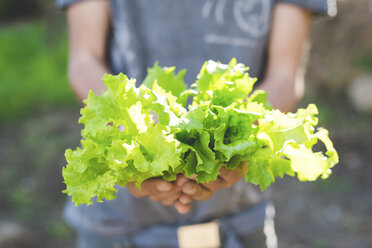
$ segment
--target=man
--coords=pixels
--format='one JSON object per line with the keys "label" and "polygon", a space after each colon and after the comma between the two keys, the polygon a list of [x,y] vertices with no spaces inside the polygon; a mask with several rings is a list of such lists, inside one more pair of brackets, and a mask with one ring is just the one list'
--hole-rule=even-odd
{"label": "man", "polygon": [[[147,0],[57,0],[58,5],[67,9],[70,51],[68,71],[72,87],[79,100],[86,98],[90,89],[98,95],[105,88],[101,80],[104,73],[115,73],[123,72],[141,82],[145,76],[147,67],[152,66],[156,60],[163,66],[175,66],[179,69],[186,68],[188,72],[185,77],[186,83],[191,84],[195,80],[197,71],[205,60],[212,59],[227,63],[232,57],[236,57],[238,61],[250,66],[250,75],[259,78],[259,88],[269,91],[269,100],[273,106],[284,111],[291,111],[304,93],[303,72],[300,67],[303,51],[307,41],[312,12],[329,12],[329,6],[335,6],[325,0],[190,0],[186,1],[166,0],[153,1]],[[244,170],[249,169],[249,164],[244,163],[237,170],[231,171],[221,168],[221,175],[216,181],[206,184],[196,184],[192,179],[180,175],[175,182],[167,182],[158,178],[145,181],[140,190],[131,184],[119,190],[117,199],[90,206],[74,207],[70,201],[65,208],[66,219],[78,233],[78,247],[168,247],[177,247],[176,229],[180,226],[211,221],[219,219],[223,246],[228,247],[276,247],[276,240],[273,222],[274,210],[269,201],[256,188],[242,180]]]}

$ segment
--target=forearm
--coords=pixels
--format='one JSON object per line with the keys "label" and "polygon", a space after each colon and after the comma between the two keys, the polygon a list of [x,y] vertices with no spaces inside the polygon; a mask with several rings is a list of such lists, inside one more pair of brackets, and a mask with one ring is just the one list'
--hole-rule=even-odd
{"label": "forearm", "polygon": [[268,100],[274,108],[278,109],[284,112],[289,112],[293,111],[303,96],[304,92],[304,86],[303,73],[301,72],[297,77],[290,75],[280,74],[272,75],[268,75],[262,83],[262,84],[257,87],[268,92]]}
{"label": "forearm", "polygon": [[69,65],[69,78],[71,86],[78,100],[81,101],[87,97],[90,89],[96,94],[101,94],[105,87],[104,83],[101,80],[104,74],[110,72],[106,65],[99,60],[82,56],[81,58],[74,60],[70,60]]}
{"label": "forearm", "polygon": [[274,107],[279,109],[284,112],[293,111],[296,105],[303,95],[304,89],[304,72],[303,59],[305,54],[307,41],[310,27],[311,17],[307,11],[293,5],[284,3],[278,3],[274,10],[272,27],[271,27],[268,50],[269,50],[267,74],[259,88],[266,90],[269,93],[268,98]]}
{"label": "forearm", "polygon": [[81,1],[70,6],[67,10],[67,18],[69,30],[69,59],[68,72],[71,86],[75,93],[77,98],[81,101],[87,97],[90,90],[99,95],[105,87],[101,80],[104,74],[110,72],[105,63],[105,53],[107,45],[107,38],[111,17],[110,1]]}

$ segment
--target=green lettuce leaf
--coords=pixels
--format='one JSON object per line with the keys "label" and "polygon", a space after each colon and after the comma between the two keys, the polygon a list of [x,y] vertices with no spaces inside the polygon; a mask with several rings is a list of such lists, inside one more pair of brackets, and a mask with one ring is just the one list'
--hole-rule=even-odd
{"label": "green lettuce leaf", "polygon": [[[140,87],[135,87],[135,81],[122,74],[116,75],[104,75],[103,81],[108,89],[99,96],[90,92],[81,113],[79,123],[83,124],[81,146],[73,150],[67,149],[65,153],[67,163],[62,172],[66,186],[65,193],[71,196],[76,205],[85,204],[92,204],[93,200],[100,202],[116,198],[117,187],[123,187],[129,182],[134,182],[140,188],[142,182],[150,178],[159,177],[169,181],[175,180],[178,174],[184,174],[189,177],[193,175],[198,183],[210,182],[217,179],[221,166],[235,170],[242,162],[248,162],[248,169],[245,175],[246,182],[259,185],[263,191],[279,177],[286,175],[295,176],[302,181],[313,181],[320,177],[326,179],[331,173],[331,168],[338,163],[338,154],[329,138],[327,130],[316,128],[318,111],[315,105],[311,104],[305,109],[300,109],[293,113],[286,114],[274,109],[267,100],[267,92],[260,90],[251,92],[256,79],[250,77],[245,66],[232,59],[228,65],[208,60],[202,67],[196,82],[187,90],[183,80],[185,69],[176,74],[174,67],[159,67],[157,63],[148,70],[148,75]],[[319,143],[324,143],[325,151],[314,152],[314,146]],[[188,96],[193,96],[193,103],[185,109]]]}
{"label": "green lettuce leaf", "polygon": [[179,97],[182,92],[186,90],[186,85],[184,82],[183,78],[186,73],[186,70],[182,70],[177,74],[175,74],[175,67],[159,67],[157,61],[152,68],[148,68],[148,73],[143,83],[143,85],[147,86],[148,88],[152,89],[152,87],[155,82],[167,92],[171,92],[174,96]]}

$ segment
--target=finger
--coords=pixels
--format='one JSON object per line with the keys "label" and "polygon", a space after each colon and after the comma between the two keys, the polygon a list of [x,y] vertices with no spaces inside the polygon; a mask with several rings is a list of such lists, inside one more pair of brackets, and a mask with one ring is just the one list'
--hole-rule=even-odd
{"label": "finger", "polygon": [[228,187],[229,185],[226,180],[225,180],[220,177],[219,177],[214,181],[212,181],[208,183],[203,183],[202,186],[212,191],[216,191],[223,188]]}
{"label": "finger", "polygon": [[147,195],[148,195],[148,191],[147,190],[142,188],[140,189],[134,184],[136,183],[131,182],[129,184],[128,182],[126,186],[127,188],[134,197],[139,198],[143,197]]}
{"label": "finger", "polygon": [[169,192],[158,192],[156,191],[150,192],[148,196],[151,200],[156,201],[167,201],[165,200],[174,198],[173,202],[174,201],[177,200],[181,193],[181,189],[179,189],[176,191],[173,190]]}
{"label": "finger", "polygon": [[181,194],[178,199],[179,202],[186,205],[186,204],[190,204],[192,200],[193,199],[189,196],[185,194]]}
{"label": "finger", "polygon": [[240,180],[243,176],[244,174],[242,173],[238,170],[230,170],[224,167],[221,167],[220,170],[220,177],[227,182],[227,184],[231,186],[233,184]]}
{"label": "finger", "polygon": [[179,194],[176,194],[170,197],[166,198],[162,200],[161,201],[163,205],[168,206],[173,205],[179,198],[181,194],[182,193],[177,193]]}
{"label": "finger", "polygon": [[162,179],[156,178],[152,179],[149,179],[144,181],[141,185],[141,189],[140,189],[133,183],[132,182],[127,184],[127,187],[134,197],[139,198],[152,195],[152,200],[153,200],[157,201],[161,199],[155,195],[159,193],[164,193],[171,192],[172,188],[173,188],[173,184]]}
{"label": "finger", "polygon": [[213,194],[209,189],[205,188],[201,185],[190,181],[191,182],[187,182],[182,189],[182,190],[185,194],[190,196],[194,199],[199,200],[206,200],[210,198]]}
{"label": "finger", "polygon": [[190,180],[186,177],[187,176],[180,174],[182,175],[177,176],[176,183],[177,186],[181,187],[188,181]]}
{"label": "finger", "polygon": [[158,195],[154,194],[151,194],[147,197],[149,198],[153,201],[156,202],[161,200],[161,199]]}
{"label": "finger", "polygon": [[181,202],[177,201],[176,202],[174,205],[174,206],[179,213],[183,214],[187,213],[190,209],[190,205],[186,204],[182,204]]}
{"label": "finger", "polygon": [[170,182],[157,178],[153,178],[155,179],[149,179],[143,182],[141,186],[142,186],[142,188],[150,192],[156,191],[159,192],[170,192],[173,188],[173,184]]}

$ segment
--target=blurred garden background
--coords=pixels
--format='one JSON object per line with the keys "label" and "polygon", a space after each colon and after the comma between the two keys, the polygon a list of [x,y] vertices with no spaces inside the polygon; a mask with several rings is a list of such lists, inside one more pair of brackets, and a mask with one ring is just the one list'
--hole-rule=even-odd
{"label": "blurred garden background", "polygon": [[[40,0],[0,0],[0,244],[0,248],[31,247],[73,247],[74,234],[62,220],[61,213],[65,198],[61,192],[64,188],[62,181],[61,170],[65,163],[64,150],[69,147],[75,147],[79,144],[80,128],[77,123],[80,108],[68,84],[66,73],[67,49],[67,35],[64,13],[54,8],[54,1]],[[362,248],[372,247],[372,39],[372,0],[344,0],[338,2],[338,16],[332,19],[317,18],[313,25],[310,51],[308,60],[306,80],[306,96],[300,106],[313,102],[319,106],[320,124],[328,129],[340,156],[340,163],[328,180],[311,183],[300,183],[290,177],[279,181],[272,186],[277,215],[276,222],[280,248],[300,248],[305,247],[324,248],[328,247],[347,248],[351,247]]]}

